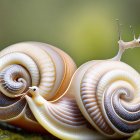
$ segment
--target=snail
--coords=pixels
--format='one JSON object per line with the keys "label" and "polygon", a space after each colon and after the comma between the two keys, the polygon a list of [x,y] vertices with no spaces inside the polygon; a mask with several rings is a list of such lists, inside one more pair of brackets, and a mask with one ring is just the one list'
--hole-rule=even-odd
{"label": "snail", "polygon": [[[60,50],[48,44],[36,42],[26,42],[13,45],[0,52],[0,89],[1,93],[0,104],[0,120],[2,120],[21,127],[38,131],[43,131],[44,129],[60,139],[87,140],[98,140],[112,138],[120,138],[132,135],[134,131],[138,130],[140,127],[140,119],[139,121],[140,113],[140,87],[139,89],[140,81],[140,75],[130,66],[120,61],[121,57],[125,50],[129,48],[140,47],[140,38],[136,39],[134,35],[134,40],[129,42],[124,42],[121,38],[118,42],[119,46],[119,51],[117,55],[111,59],[105,60],[95,60],[85,63],[76,70],[75,64],[69,56]],[[15,109],[12,108],[12,117],[10,114],[10,110],[13,105],[15,105]],[[30,126],[26,124],[32,124]],[[2,114],[6,113],[6,115]]]}
{"label": "snail", "polygon": [[[124,42],[121,38],[118,42],[119,46],[119,50],[117,55],[111,59],[105,60],[96,60],[90,61],[84,64],[78,68],[74,74],[66,91],[57,99],[52,101],[48,101],[40,95],[41,91],[39,87],[35,86],[31,87],[29,91],[32,96],[24,95],[35,117],[42,126],[48,131],[52,134],[61,139],[67,139],[80,140],[84,139],[89,140],[94,140],[112,138],[119,138],[131,136],[134,132],[140,128],[140,77],[139,73],[130,66],[120,61],[121,57],[125,50],[129,48],[140,47],[140,38],[136,39],[134,35],[134,40],[128,42]],[[88,122],[82,117],[78,111],[78,107]]]}
{"label": "snail", "polygon": [[24,42],[22,43],[18,43],[10,46],[6,48],[0,52],[0,121],[4,121],[17,126],[33,131],[46,132],[42,126],[38,123],[29,107],[25,98],[25,95],[28,94],[28,90],[30,86],[38,86],[41,90],[40,95],[48,100],[54,100],[58,98],[67,88],[71,78],[73,74],[76,69],[76,66],[72,59],[65,53],[59,49],[52,46],[44,43],[34,42]]}

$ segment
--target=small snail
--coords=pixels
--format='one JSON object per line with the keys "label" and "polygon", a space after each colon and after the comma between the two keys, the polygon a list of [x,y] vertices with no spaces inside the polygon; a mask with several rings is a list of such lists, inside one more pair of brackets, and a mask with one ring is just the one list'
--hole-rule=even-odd
{"label": "small snail", "polygon": [[[0,104],[0,119],[25,128],[40,131],[44,131],[43,128],[55,136],[61,139],[85,140],[99,140],[111,138],[117,138],[126,137],[132,135],[134,131],[138,130],[140,127],[140,75],[130,66],[120,61],[122,55],[125,50],[129,48],[140,47],[140,38],[136,39],[134,35],[134,40],[129,42],[124,42],[120,37],[119,44],[119,52],[114,58],[106,60],[96,60],[88,62],[84,64],[76,70],[75,64],[69,56],[62,51],[54,47],[44,43],[32,42],[18,43],[7,48],[0,52],[0,89],[1,93]],[[32,124],[30,126],[26,124]],[[100,135],[101,132],[104,135]]]}
{"label": "small snail", "polygon": [[[133,68],[126,64],[120,61],[122,55],[125,50],[129,48],[140,47],[140,38],[136,39],[134,35],[134,40],[129,42],[124,42],[121,38],[118,42],[119,46],[119,52],[114,58],[106,60],[99,60],[87,62],[77,69],[72,78],[68,88],[63,94],[62,96],[55,100],[51,101],[46,101],[40,94],[40,89],[37,87],[31,87],[29,92],[31,93],[32,97],[26,95],[26,99],[35,117],[42,126],[48,131],[57,137],[61,139],[77,139],[81,140],[87,139],[92,140],[111,138],[120,138],[130,136],[132,135],[134,131],[138,130],[140,127],[140,75]],[[91,125],[89,128],[89,125],[80,114],[76,104],[75,99],[83,115],[86,119]],[[103,138],[97,131],[98,131],[104,135]],[[93,126],[93,128],[90,127]]]}

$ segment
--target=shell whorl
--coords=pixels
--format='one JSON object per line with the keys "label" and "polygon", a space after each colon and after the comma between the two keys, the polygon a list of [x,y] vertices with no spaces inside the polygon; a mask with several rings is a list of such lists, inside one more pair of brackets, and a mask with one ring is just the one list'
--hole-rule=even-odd
{"label": "shell whorl", "polygon": [[[11,94],[10,95],[10,91],[13,92],[15,91],[15,88],[19,88],[19,92],[20,92],[20,88],[19,84],[22,84],[23,89],[28,88],[31,84],[30,79],[33,79],[32,80],[32,84],[34,85],[38,85],[39,83],[39,72],[38,68],[35,63],[31,58],[24,54],[18,53],[9,53],[11,54],[4,55],[4,56],[0,58],[0,72],[1,70],[0,77],[2,82],[0,84],[1,93],[2,92],[7,96],[11,97],[15,97]],[[31,76],[31,78],[30,77],[27,71],[28,70]],[[26,80],[27,82],[29,84],[26,84]],[[16,64],[18,65],[13,65]],[[8,65],[8,69],[7,67]],[[24,79],[23,77],[24,75]]]}
{"label": "shell whorl", "polygon": [[[122,62],[116,61],[110,61],[112,60],[108,61],[99,62],[93,66],[90,67],[85,73],[82,79],[80,89],[80,96],[81,103],[84,107],[84,111],[83,114],[92,125],[98,130],[102,133],[109,136],[128,136],[132,134],[132,133],[140,128],[140,103],[139,105],[140,97],[140,87],[139,89],[140,81],[140,77],[138,73],[132,68],[126,64]],[[86,116],[88,115],[89,117]]]}
{"label": "shell whorl", "polygon": [[[38,86],[42,89],[40,94],[44,96],[50,92],[51,91],[55,81],[55,67],[51,58],[46,52],[38,47],[30,46],[27,46],[29,45],[23,47],[21,43],[21,46],[19,43],[19,45],[7,48],[7,49],[2,51],[0,57],[1,55],[1,63],[6,66],[10,64],[17,64],[21,65],[26,68],[29,72],[31,76],[32,80],[32,85],[37,86]],[[3,68],[4,66],[0,67]],[[32,69],[33,68],[35,69]]]}
{"label": "shell whorl", "polygon": [[[1,80],[0,84],[1,92],[7,96],[11,97],[11,98],[16,96],[17,98],[17,96],[21,96],[24,91],[26,91],[28,86],[31,85],[31,80],[30,75],[29,77],[27,70],[22,67],[18,65],[12,65],[8,67],[3,70],[0,74],[0,82]],[[18,78],[18,74],[19,76],[21,78]]]}

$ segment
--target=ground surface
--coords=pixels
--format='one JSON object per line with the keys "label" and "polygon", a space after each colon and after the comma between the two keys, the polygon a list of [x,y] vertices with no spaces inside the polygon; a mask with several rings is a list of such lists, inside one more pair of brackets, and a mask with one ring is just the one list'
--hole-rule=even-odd
{"label": "ground surface", "polygon": [[[19,128],[16,128],[10,125],[4,124],[5,123],[0,123],[0,140],[56,140],[56,138],[51,135],[47,136],[49,135],[42,134],[30,133],[26,131]],[[130,138],[128,139],[131,140],[140,140],[140,130],[138,131]]]}

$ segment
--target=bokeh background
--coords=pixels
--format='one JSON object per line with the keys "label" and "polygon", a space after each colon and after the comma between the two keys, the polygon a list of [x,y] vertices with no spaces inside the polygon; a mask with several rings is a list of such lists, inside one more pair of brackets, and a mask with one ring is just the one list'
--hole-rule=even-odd
{"label": "bokeh background", "polygon": [[[133,0],[96,0],[0,0],[0,50],[10,45],[18,42],[27,41],[34,41],[45,42],[49,44],[53,45],[63,50],[69,54],[74,60],[78,66],[90,60],[97,59],[105,59],[113,57],[117,53],[118,47],[117,40],[118,42],[118,37],[117,28],[115,20],[118,17],[123,25],[123,37],[122,37],[125,41],[129,41],[133,39],[133,36],[129,27],[130,23],[133,26],[138,38],[140,31],[140,1],[138,0],[133,1]],[[123,56],[123,60],[135,68],[140,71],[140,47],[132,50],[128,50]]]}

